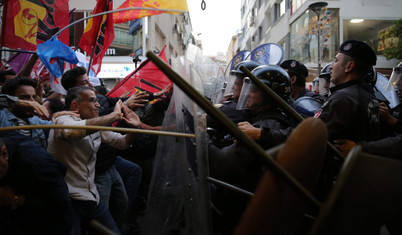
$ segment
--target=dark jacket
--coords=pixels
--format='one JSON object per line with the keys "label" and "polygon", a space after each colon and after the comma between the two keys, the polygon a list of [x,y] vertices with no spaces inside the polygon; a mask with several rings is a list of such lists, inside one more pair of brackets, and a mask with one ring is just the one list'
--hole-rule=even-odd
{"label": "dark jacket", "polygon": [[5,142],[9,155],[9,168],[5,177],[0,180],[0,185],[9,185],[17,195],[26,195],[26,201],[24,206],[15,210],[11,210],[10,207],[0,207],[0,226],[2,229],[2,234],[17,234],[6,221],[11,224],[24,233],[29,234],[69,234],[72,224],[72,212],[68,189],[64,179],[66,171],[66,167],[55,159],[33,139],[19,134],[10,134],[5,137],[1,137]]}
{"label": "dark jacket", "polygon": [[[241,145],[233,143],[229,146],[220,149],[215,146],[210,144],[208,148],[210,161],[211,171],[211,176],[225,177],[223,178],[229,177],[233,174],[237,174],[238,171],[242,171],[252,165],[259,167],[259,160],[249,153],[246,148]],[[270,109],[261,112],[254,116],[250,119],[250,123],[254,126],[263,128],[271,130],[284,129],[290,126],[290,121],[280,110],[276,109]],[[263,147],[266,147],[260,140],[259,144]]]}
{"label": "dark jacket", "polygon": [[378,140],[380,137],[379,112],[379,103],[375,97],[371,86],[362,80],[354,80],[336,86],[331,88],[331,95],[326,103],[322,107],[321,113],[315,115],[325,122],[328,129],[329,139],[331,141],[338,139],[347,139],[355,141],[369,141]]}
{"label": "dark jacket", "polygon": [[[96,167],[96,174],[100,174],[106,171],[107,170],[115,163],[117,150],[110,146],[106,144],[102,143],[97,153],[97,159],[95,169]],[[100,105],[99,114],[99,116],[103,116],[108,114],[111,113],[114,109],[115,105],[118,101],[120,99],[124,102],[127,98],[122,99],[120,98],[113,98],[98,94],[96,96]]]}

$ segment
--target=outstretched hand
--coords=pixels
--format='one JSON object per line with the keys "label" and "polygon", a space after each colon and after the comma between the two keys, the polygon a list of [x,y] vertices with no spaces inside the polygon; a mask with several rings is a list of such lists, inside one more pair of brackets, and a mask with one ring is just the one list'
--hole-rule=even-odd
{"label": "outstretched hand", "polygon": [[137,108],[139,107],[143,107],[148,101],[148,97],[149,95],[145,92],[140,92],[138,89],[134,94],[129,97],[126,101],[127,106],[131,109]]}
{"label": "outstretched hand", "polygon": [[133,111],[129,108],[127,106],[123,105],[122,108],[124,115],[122,118],[123,121],[130,126],[135,128],[139,128],[141,123],[139,116]]}
{"label": "outstretched hand", "polygon": [[158,96],[156,97],[161,96],[168,91],[171,84],[168,84],[165,88],[155,94],[155,96]]}
{"label": "outstretched hand", "polygon": [[122,110],[123,102],[120,100],[118,100],[115,105],[114,107],[113,114],[115,115],[116,121],[118,121],[122,120],[123,114],[122,115]]}

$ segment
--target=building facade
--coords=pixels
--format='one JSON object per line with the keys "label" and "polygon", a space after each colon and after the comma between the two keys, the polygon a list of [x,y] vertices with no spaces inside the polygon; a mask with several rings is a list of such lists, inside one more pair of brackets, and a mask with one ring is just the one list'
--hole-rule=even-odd
{"label": "building facade", "polygon": [[402,0],[386,0],[382,1],[368,0],[331,0],[325,1],[328,5],[320,11],[320,20],[316,13],[308,9],[309,5],[319,1],[295,0],[241,0],[241,22],[242,32],[237,37],[234,49],[238,52],[244,50],[251,50],[264,43],[276,43],[282,46],[285,52],[284,59],[295,59],[305,63],[307,67],[318,69],[318,30],[320,30],[320,61],[321,67],[332,61],[336,55],[340,43],[349,39],[355,39],[367,42],[378,54],[377,68],[391,68],[397,64],[397,60],[386,60],[381,51],[389,45],[386,32],[394,21],[401,18]]}

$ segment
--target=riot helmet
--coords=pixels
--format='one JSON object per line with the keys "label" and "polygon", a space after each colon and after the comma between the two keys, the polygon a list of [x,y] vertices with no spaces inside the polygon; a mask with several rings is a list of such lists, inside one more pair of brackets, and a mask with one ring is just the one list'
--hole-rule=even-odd
{"label": "riot helmet", "polygon": [[263,64],[256,61],[252,61],[250,60],[248,61],[242,61],[237,64],[234,70],[231,71],[228,79],[227,80],[227,85],[225,89],[224,97],[226,97],[231,96],[229,97],[233,99],[237,99],[239,98],[243,83],[243,79],[245,75],[240,69],[241,66],[243,66],[250,71],[259,66]]}
{"label": "riot helmet", "polygon": [[291,106],[300,114],[304,117],[314,117],[315,112],[321,108],[323,104],[323,103],[316,99],[312,97],[308,96],[302,96],[293,102]]}
{"label": "riot helmet", "polygon": [[329,63],[322,69],[320,74],[319,75],[319,84],[318,91],[319,89],[319,94],[323,96],[328,96],[330,91],[329,89],[331,86],[330,77],[331,79],[331,73],[330,66],[334,63],[332,62],[330,63]]}
{"label": "riot helmet", "polygon": [[400,99],[402,99],[402,79],[401,81],[402,75],[402,62],[395,67],[394,67],[392,72],[387,86],[387,90],[395,89]]}
{"label": "riot helmet", "polygon": [[[277,65],[261,65],[253,70],[252,74],[269,87],[278,95],[287,102],[291,92],[291,82],[290,78],[288,74],[284,69]],[[238,103],[237,109],[251,109],[255,107],[259,107],[269,103],[274,104],[272,103],[273,99],[265,91],[256,84],[252,83],[252,82],[249,78],[245,78],[243,86]]]}

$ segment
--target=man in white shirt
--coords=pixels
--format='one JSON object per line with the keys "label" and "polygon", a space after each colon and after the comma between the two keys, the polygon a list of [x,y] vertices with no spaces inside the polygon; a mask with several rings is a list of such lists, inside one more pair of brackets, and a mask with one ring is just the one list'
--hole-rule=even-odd
{"label": "man in white shirt", "polygon": [[[48,151],[57,159],[67,166],[67,172],[65,178],[69,191],[72,202],[74,217],[73,234],[81,234],[81,225],[95,219],[116,233],[121,234],[104,203],[100,198],[94,181],[95,171],[96,154],[102,141],[103,142],[119,149],[126,149],[134,140],[134,134],[121,135],[115,132],[78,129],[51,129],[49,136],[49,140]],[[117,102],[113,112],[103,116],[98,116],[98,112],[100,107],[93,88],[89,87],[80,86],[69,89],[65,101],[66,106],[72,111],[79,114],[80,118],[70,115],[60,116],[55,119],[55,124],[82,126],[88,125],[105,126],[117,121],[123,121],[132,127],[138,127],[140,123],[138,116],[119,101]]]}

